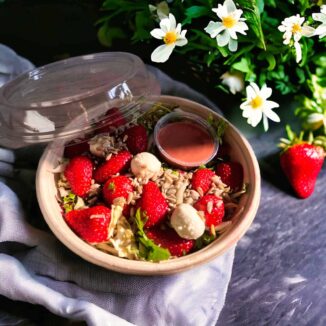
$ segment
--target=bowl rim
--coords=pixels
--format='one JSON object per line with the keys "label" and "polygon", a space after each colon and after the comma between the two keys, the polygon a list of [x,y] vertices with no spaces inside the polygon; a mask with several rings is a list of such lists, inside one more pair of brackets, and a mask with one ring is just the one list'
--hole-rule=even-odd
{"label": "bowl rim", "polygon": [[208,262],[221,255],[237,243],[237,242],[249,228],[257,212],[259,206],[261,191],[261,182],[260,171],[257,159],[251,146],[237,128],[218,113],[199,103],[180,97],[166,95],[162,95],[157,97],[163,101],[172,102],[179,105],[197,109],[199,111],[211,111],[213,115],[227,122],[231,128],[228,128],[228,138],[239,138],[236,142],[241,144],[240,148],[248,169],[248,179],[253,180],[250,186],[250,195],[247,199],[245,206],[245,211],[240,211],[235,215],[246,214],[246,218],[237,219],[235,224],[215,241],[209,245],[198,251],[185,256],[170,260],[157,263],[142,261],[129,260],[111,255],[103,252],[91,246],[78,237],[69,227],[65,222],[63,218],[60,219],[52,218],[53,212],[50,207],[51,201],[47,200],[47,193],[43,191],[49,189],[45,176],[49,171],[49,167],[47,167],[47,161],[52,154],[48,146],[43,153],[38,165],[36,176],[36,192],[39,205],[44,218],[46,222],[56,237],[67,247],[73,252],[84,259],[92,263],[110,270],[127,274],[146,275],[164,275],[178,273],[203,264]]}

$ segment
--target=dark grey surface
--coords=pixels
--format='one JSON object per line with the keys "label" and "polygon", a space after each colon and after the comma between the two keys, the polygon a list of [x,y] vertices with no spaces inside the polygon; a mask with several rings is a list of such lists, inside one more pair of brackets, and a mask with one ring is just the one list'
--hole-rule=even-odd
{"label": "dark grey surface", "polygon": [[314,193],[310,198],[303,200],[297,199],[292,192],[280,169],[277,149],[275,145],[283,132],[280,127],[266,134],[249,139],[259,159],[262,177],[262,188],[260,208],[250,229],[237,245],[232,276],[224,307],[218,321],[217,326],[236,325],[302,325],[321,326],[326,325],[326,219],[326,193],[325,189],[326,179],[326,171],[325,166],[319,176]]}

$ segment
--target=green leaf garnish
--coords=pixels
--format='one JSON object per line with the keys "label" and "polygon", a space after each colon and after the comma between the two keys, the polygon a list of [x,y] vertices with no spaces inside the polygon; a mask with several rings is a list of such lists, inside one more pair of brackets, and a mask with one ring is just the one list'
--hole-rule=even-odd
{"label": "green leaf garnish", "polygon": [[171,255],[168,249],[163,248],[155,244],[152,240],[148,238],[144,231],[144,226],[145,222],[142,219],[142,215],[140,208],[136,212],[135,216],[135,220],[137,227],[137,238],[139,242],[139,252],[141,257],[149,261],[158,262],[158,261],[165,260],[169,259]]}
{"label": "green leaf garnish", "polygon": [[75,194],[71,193],[63,197],[63,207],[65,211],[65,213],[67,213],[73,210],[78,198],[77,197]]}

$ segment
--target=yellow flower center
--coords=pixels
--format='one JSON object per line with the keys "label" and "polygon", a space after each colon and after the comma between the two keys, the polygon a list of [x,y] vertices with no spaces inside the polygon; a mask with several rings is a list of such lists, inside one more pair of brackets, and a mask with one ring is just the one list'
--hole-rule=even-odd
{"label": "yellow flower center", "polygon": [[251,100],[251,105],[253,109],[256,109],[262,106],[263,102],[263,99],[259,96],[257,96]]}
{"label": "yellow flower center", "polygon": [[222,23],[226,28],[230,28],[235,27],[233,26],[237,23],[236,19],[235,19],[231,16],[227,16],[222,18]]}
{"label": "yellow flower center", "polygon": [[299,31],[299,34],[302,30],[301,26],[299,24],[295,23],[294,25],[293,23],[292,32],[293,33],[298,33]]}
{"label": "yellow flower center", "polygon": [[167,32],[163,39],[165,43],[169,45],[170,44],[175,43],[177,39],[177,34],[173,31],[169,31],[171,32]]}

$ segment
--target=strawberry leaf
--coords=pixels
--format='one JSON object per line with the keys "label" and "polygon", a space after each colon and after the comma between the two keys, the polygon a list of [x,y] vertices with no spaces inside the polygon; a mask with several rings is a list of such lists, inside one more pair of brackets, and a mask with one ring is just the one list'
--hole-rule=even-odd
{"label": "strawberry leaf", "polygon": [[145,259],[149,261],[153,261],[156,262],[169,259],[171,255],[168,249],[163,248],[157,245],[151,240],[148,238],[144,231],[144,225],[146,221],[144,222],[142,219],[141,209],[138,209],[135,216],[135,221],[138,229],[137,233],[137,237],[140,245],[139,251],[140,249],[140,256]]}

